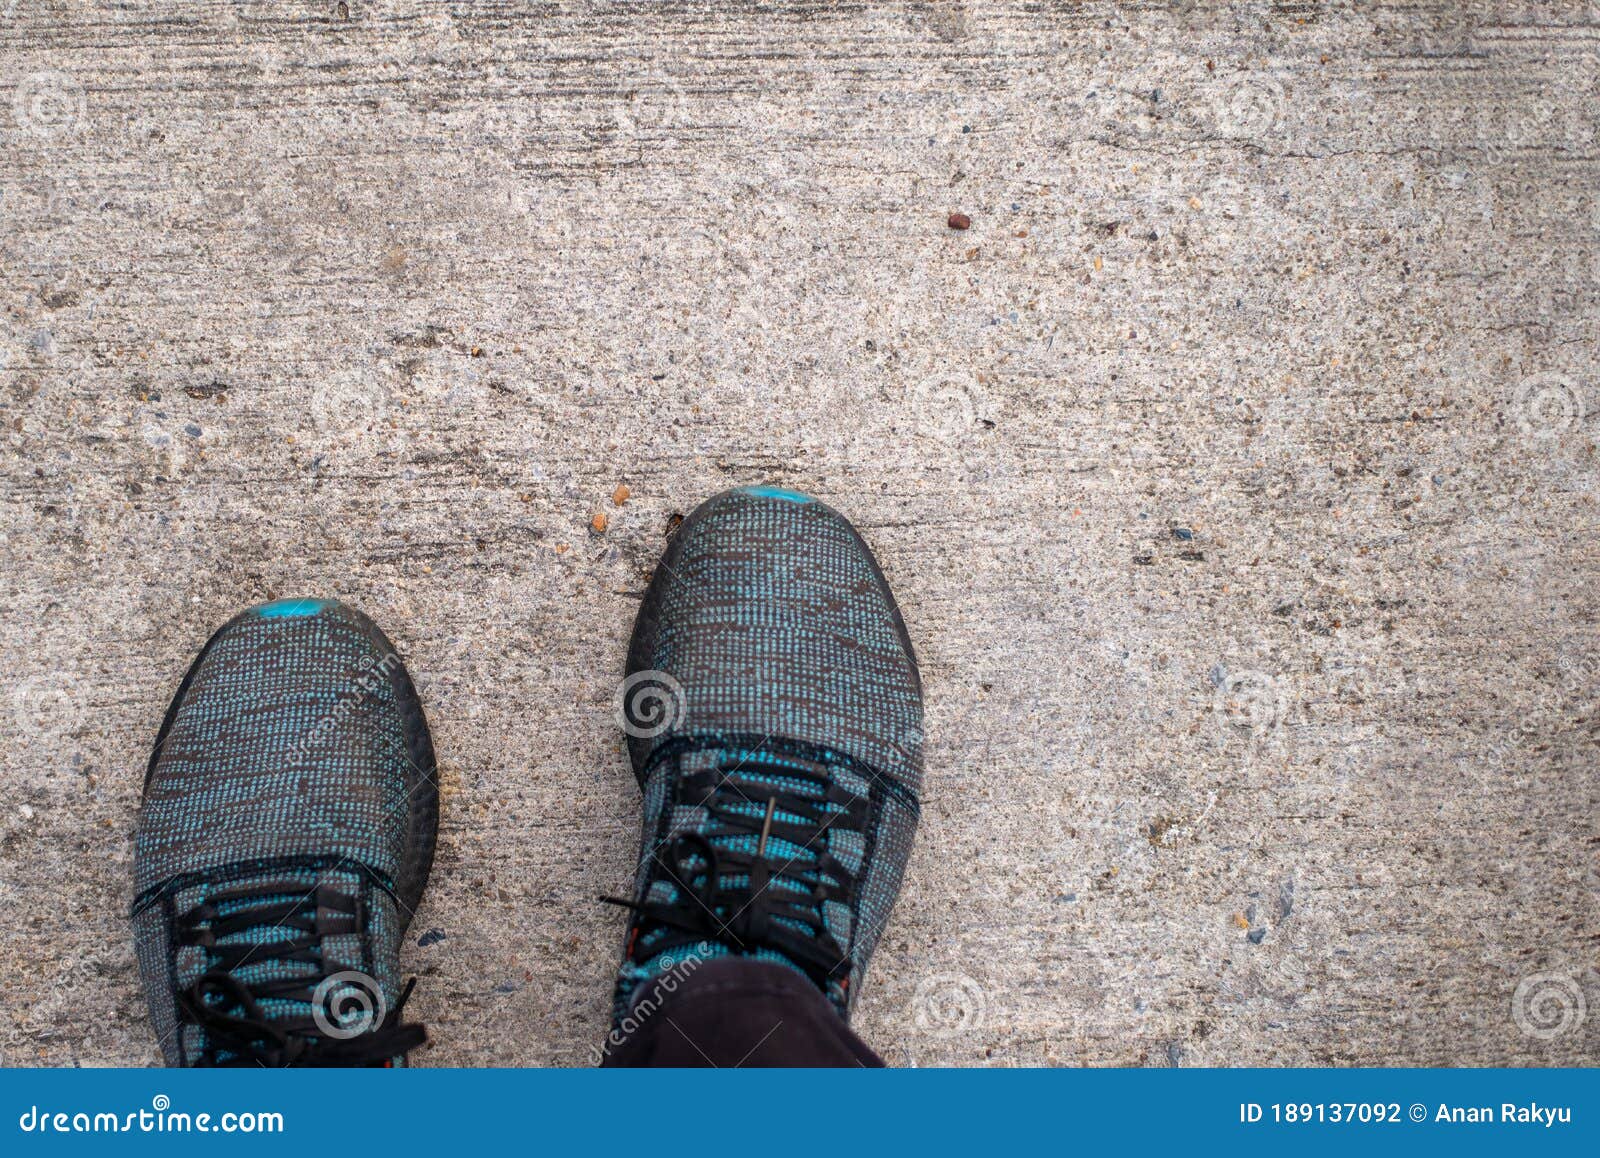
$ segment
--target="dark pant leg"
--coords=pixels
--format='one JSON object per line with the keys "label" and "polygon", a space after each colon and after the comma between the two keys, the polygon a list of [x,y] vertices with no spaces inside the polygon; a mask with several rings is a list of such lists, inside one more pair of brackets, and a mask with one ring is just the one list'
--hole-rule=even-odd
{"label": "dark pant leg", "polygon": [[608,1067],[880,1067],[884,1063],[850,1029],[819,990],[798,972],[780,965],[739,958],[723,958],[704,963],[686,976],[669,976],[646,987],[634,1004],[632,1015],[606,1043],[601,1064]]}

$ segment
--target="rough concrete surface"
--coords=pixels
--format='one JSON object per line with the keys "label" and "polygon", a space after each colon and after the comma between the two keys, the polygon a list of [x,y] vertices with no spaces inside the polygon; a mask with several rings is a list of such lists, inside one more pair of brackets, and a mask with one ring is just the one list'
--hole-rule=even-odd
{"label": "rough concrete surface", "polygon": [[431,1065],[586,1064],[603,1031],[622,917],[595,900],[630,879],[639,801],[610,711],[637,598],[674,515],[727,486],[764,480],[817,493],[860,524],[902,600],[928,683],[929,789],[908,883],[862,994],[857,1027],[894,1065],[1593,1064],[1600,1058],[1600,836],[1596,824],[1600,199],[1600,9],[1586,3],[748,4],[0,2],[0,403],[4,442],[0,1042],[6,1064],[156,1063],[125,918],[141,771],[161,713],[197,647],[234,610],[278,594],[333,594],[370,612],[399,644],[421,687],[441,754],[445,812],[436,872],[405,951]]}

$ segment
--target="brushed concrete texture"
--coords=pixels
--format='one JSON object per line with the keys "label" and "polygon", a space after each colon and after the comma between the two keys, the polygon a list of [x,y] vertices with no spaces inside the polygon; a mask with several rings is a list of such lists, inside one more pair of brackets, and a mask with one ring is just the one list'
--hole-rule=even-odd
{"label": "brushed concrete texture", "polygon": [[234,610],[275,595],[332,594],[371,612],[402,648],[422,690],[441,754],[445,817],[434,877],[404,954],[432,1040],[421,1065],[586,1064],[603,1031],[622,917],[595,896],[625,888],[635,855],[638,796],[609,713],[638,596],[675,516],[728,485],[767,481],[816,493],[858,521],[901,598],[928,684],[926,813],[905,891],[863,992],[857,1026],[894,1065],[1592,1064],[1600,1059],[1600,836],[1597,832],[1597,277],[1600,273],[1600,13],[1593,4],[990,4],[10,2],[0,23],[0,406],[4,406],[3,803],[0,807],[0,1046],[8,1064],[156,1063],[125,921],[141,770],[162,711],[197,647]]}

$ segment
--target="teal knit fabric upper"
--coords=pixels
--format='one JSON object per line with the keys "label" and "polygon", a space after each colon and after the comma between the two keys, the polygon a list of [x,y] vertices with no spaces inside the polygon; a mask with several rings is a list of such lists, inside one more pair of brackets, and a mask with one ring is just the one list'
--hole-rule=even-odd
{"label": "teal knit fabric upper", "polygon": [[[390,1008],[399,1000],[398,944],[427,872],[437,805],[431,742],[404,667],[383,635],[361,614],[333,602],[294,600],[265,605],[237,617],[213,636],[175,698],[150,764],[136,840],[134,921],[136,945],[154,1025],[170,1064],[193,1062],[207,1047],[206,1032],[182,1014],[182,1001],[202,976],[215,977],[218,961],[230,960],[227,974],[251,990],[298,979],[309,984],[347,970],[370,979],[369,1004]],[[271,1019],[304,1019],[313,1014],[309,1002],[268,997],[260,1007]],[[304,911],[230,929],[226,921],[244,910],[298,905]],[[273,951],[300,937],[314,940],[315,948],[295,957]],[[225,930],[212,939],[208,924]]]}
{"label": "teal knit fabric upper", "polygon": [[[821,984],[842,1014],[847,1012],[898,891],[918,817],[922,742],[921,688],[912,650],[891,594],[868,548],[845,519],[823,503],[792,492],[759,487],[726,492],[706,502],[684,522],[651,581],[629,653],[630,680],[654,685],[671,718],[649,727],[629,726],[631,754],[644,791],[643,845],[634,898],[640,905],[718,907],[701,937],[637,913],[617,990],[616,1016],[625,1016],[642,983],[693,956],[703,959],[735,953],[793,965],[817,980],[819,969],[779,946],[788,935],[822,941],[835,967]],[[751,908],[772,907],[770,937],[748,927]],[[708,880],[706,858],[685,837],[702,837],[719,863],[717,881]],[[752,891],[751,871],[765,872],[765,885]],[[753,891],[775,903],[751,906]],[[762,831],[769,833],[764,854],[757,856]]]}

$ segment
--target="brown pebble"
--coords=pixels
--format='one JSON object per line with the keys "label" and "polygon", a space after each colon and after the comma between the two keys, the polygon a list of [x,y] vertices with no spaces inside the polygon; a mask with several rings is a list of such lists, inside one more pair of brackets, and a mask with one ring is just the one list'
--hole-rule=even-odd
{"label": "brown pebble", "polygon": [[482,348],[478,346],[473,346],[470,351],[470,356],[474,358],[479,358],[483,356],[484,352]]}
{"label": "brown pebble", "polygon": [[625,484],[619,484],[613,492],[611,497],[613,504],[620,507],[631,497],[631,489]]}
{"label": "brown pebble", "polygon": [[971,219],[968,215],[958,212],[953,212],[948,216],[947,223],[950,229],[959,230],[968,230],[972,224]]}
{"label": "brown pebble", "polygon": [[592,518],[590,522],[590,529],[593,534],[603,534],[606,530],[608,523],[608,519],[604,512],[597,512]]}

